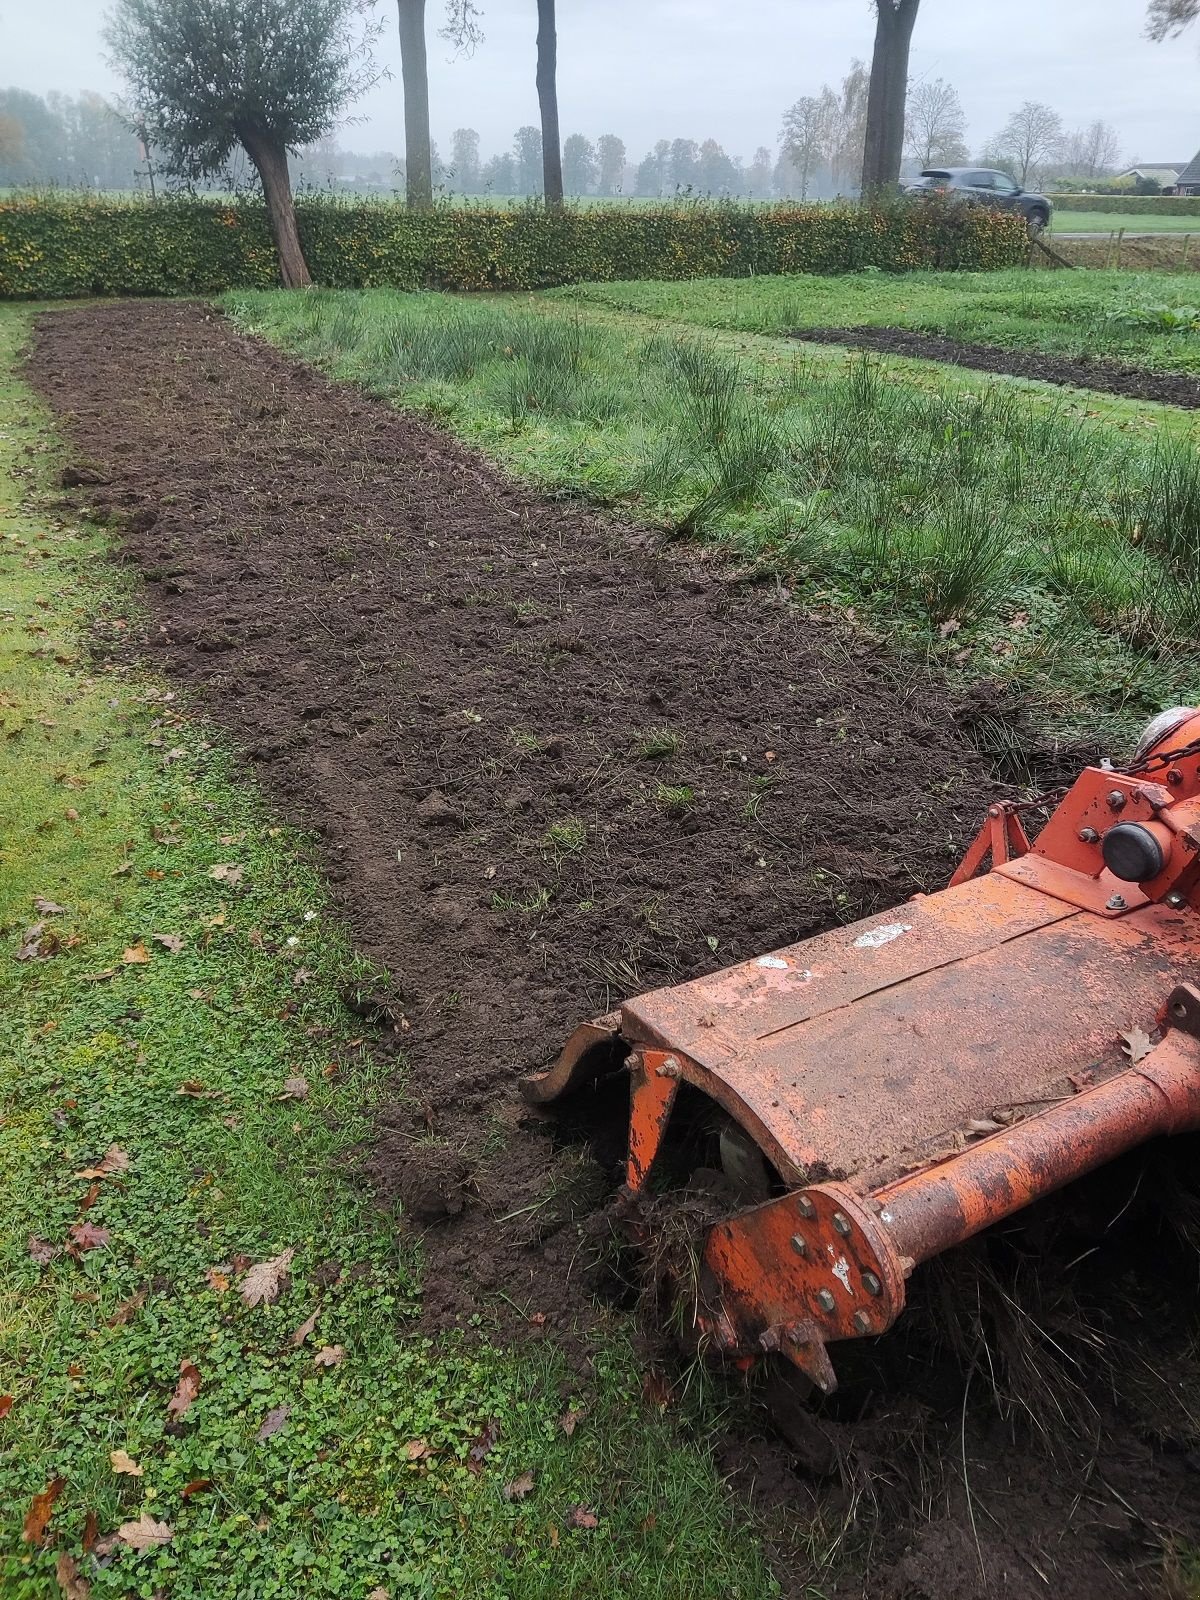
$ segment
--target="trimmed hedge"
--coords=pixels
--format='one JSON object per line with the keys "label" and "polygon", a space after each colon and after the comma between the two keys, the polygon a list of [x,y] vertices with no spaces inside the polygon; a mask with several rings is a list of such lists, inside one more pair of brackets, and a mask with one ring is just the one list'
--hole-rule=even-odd
{"label": "trimmed hedge", "polygon": [[[1023,221],[1015,215],[923,199],[877,206],[732,205],[592,206],[549,212],[537,204],[499,208],[440,206],[426,213],[411,213],[398,203],[304,198],[296,203],[303,246],[315,280],[328,287],[472,290],[531,290],[575,281],[796,273],[834,274],[870,268],[898,272],[927,268],[987,270],[1024,262],[1029,247]],[[275,255],[261,204],[184,198],[159,202],[20,196],[0,200],[0,297],[208,294],[234,287],[269,287],[278,282]]]}
{"label": "trimmed hedge", "polygon": [[1055,210],[1062,211],[1200,216],[1200,196],[1094,195],[1072,195],[1050,195]]}

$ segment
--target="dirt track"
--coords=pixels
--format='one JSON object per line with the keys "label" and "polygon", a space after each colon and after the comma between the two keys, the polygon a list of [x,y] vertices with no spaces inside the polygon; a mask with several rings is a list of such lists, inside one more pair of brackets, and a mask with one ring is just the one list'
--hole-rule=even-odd
{"label": "dirt track", "polygon": [[[596,1169],[562,1154],[521,1112],[514,1080],[545,1061],[572,1025],[628,992],[712,969],[941,883],[991,784],[955,720],[968,714],[930,683],[764,591],[741,592],[713,564],[659,555],[650,540],[525,493],[442,434],[300,369],[198,305],[134,303],[58,312],[41,319],[31,375],[63,417],[93,503],[112,513],[145,580],[158,663],[192,688],[290,818],[318,830],[336,898],[360,945],[392,975],[376,998],[403,1056],[396,1102],[383,1114],[371,1171],[384,1197],[399,1195],[430,1230],[425,1316],[442,1326],[488,1307],[515,1337],[562,1337],[594,1318],[586,1218],[599,1200]],[[929,1522],[881,1520],[869,1591],[871,1599],[1003,1595],[1054,1594],[1092,1599],[1133,1593],[1152,1522],[1172,1526],[1192,1479],[1148,1437],[1108,1437],[1111,1471],[1148,1520],[1097,1491],[1081,1503],[1072,1474],[1013,1456],[1014,1435],[970,1413],[971,1490],[989,1507],[982,1569],[959,1481],[951,1470],[931,1493]],[[882,1503],[913,1506],[905,1437],[925,1435],[935,1454],[956,1451],[960,1385],[899,1342],[894,1350],[917,1399],[876,1403],[863,1421],[830,1420],[831,1437],[876,1471]],[[776,1447],[732,1436],[725,1465],[787,1505],[805,1496]],[[667,730],[668,753],[646,753],[646,730]],[[493,1297],[499,1291],[538,1321],[532,1328]],[[812,1490],[836,1516],[842,1490]],[[658,794],[660,785],[692,790],[691,800]]]}
{"label": "dirt track", "polygon": [[1101,360],[1065,357],[1010,349],[915,330],[883,327],[794,329],[790,336],[803,341],[873,350],[881,353],[944,363],[980,371],[1030,379],[1192,409],[1200,408],[1200,380],[1190,375],[1155,372],[1150,369]]}

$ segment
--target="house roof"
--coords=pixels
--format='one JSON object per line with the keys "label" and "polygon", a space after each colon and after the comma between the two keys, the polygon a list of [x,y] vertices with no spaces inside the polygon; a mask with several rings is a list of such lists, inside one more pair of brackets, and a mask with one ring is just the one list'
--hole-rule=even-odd
{"label": "house roof", "polygon": [[1200,185],[1200,152],[1197,152],[1189,164],[1178,174],[1177,183],[1181,185]]}
{"label": "house roof", "polygon": [[1138,164],[1122,172],[1120,177],[1139,177],[1151,179],[1162,184],[1173,184],[1186,163],[1170,164]]}

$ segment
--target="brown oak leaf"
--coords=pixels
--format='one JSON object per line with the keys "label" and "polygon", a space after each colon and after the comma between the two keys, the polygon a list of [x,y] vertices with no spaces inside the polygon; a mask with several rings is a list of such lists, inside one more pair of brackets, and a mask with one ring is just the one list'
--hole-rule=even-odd
{"label": "brown oak leaf", "polygon": [[123,951],[122,960],[124,964],[146,964],[152,959],[143,941],[140,940]]}
{"label": "brown oak leaf", "polygon": [[503,1486],[502,1493],[506,1501],[523,1500],[532,1492],[535,1486],[535,1478],[532,1471],[525,1471],[516,1478]]}
{"label": "brown oak leaf", "polygon": [[295,1251],[290,1247],[269,1261],[252,1266],[239,1286],[239,1292],[245,1304],[253,1308],[261,1304],[272,1304],[277,1300],[287,1277]]}
{"label": "brown oak leaf", "polygon": [[62,1595],[68,1600],[91,1600],[91,1583],[80,1574],[78,1566],[73,1556],[65,1551],[59,1551],[55,1567],[55,1577]]}
{"label": "brown oak leaf", "polygon": [[319,1307],[312,1312],[310,1316],[295,1329],[290,1337],[290,1342],[294,1348],[302,1345],[312,1333],[319,1315]]}
{"label": "brown oak leaf", "polygon": [[67,909],[43,896],[39,895],[34,898],[34,909],[42,916],[64,915]]}
{"label": "brown oak leaf", "polygon": [[168,1522],[155,1520],[148,1512],[143,1511],[137,1521],[124,1523],[118,1528],[117,1538],[132,1548],[139,1551],[163,1546],[172,1540],[174,1530]]}
{"label": "brown oak leaf", "polygon": [[208,870],[208,878],[236,887],[241,881],[245,871],[241,866],[233,864],[217,864]]}
{"label": "brown oak leaf", "polygon": [[110,1450],[110,1462],[115,1473],[139,1477],[144,1476],[144,1468],[133,1460],[124,1449]]}
{"label": "brown oak leaf", "polygon": [[31,1234],[28,1239],[28,1254],[35,1264],[42,1266],[48,1265],[59,1253],[59,1248],[43,1238]]}
{"label": "brown oak leaf", "polygon": [[75,1253],[80,1253],[96,1248],[108,1246],[112,1235],[108,1228],[88,1222],[81,1222],[72,1225],[68,1230],[68,1235],[72,1243]]}
{"label": "brown oak leaf", "polygon": [[296,1076],[285,1079],[281,1099],[290,1099],[303,1100],[307,1098],[309,1093],[309,1086],[306,1078],[302,1076]]}
{"label": "brown oak leaf", "polygon": [[184,944],[184,938],[178,934],[168,934],[152,933],[151,940],[160,944],[172,954],[178,954],[182,951]]}
{"label": "brown oak leaf", "polygon": [[314,1364],[319,1367],[326,1368],[332,1368],[341,1364],[345,1357],[345,1348],[339,1344],[323,1346],[314,1356]]}
{"label": "brown oak leaf", "polygon": [[593,1530],[598,1526],[599,1518],[596,1512],[587,1506],[580,1504],[571,1508],[565,1520],[568,1528]]}
{"label": "brown oak leaf", "polygon": [[1134,1027],[1120,1036],[1123,1050],[1127,1055],[1131,1063],[1135,1065],[1151,1052],[1153,1045],[1149,1034],[1143,1029]]}
{"label": "brown oak leaf", "polygon": [[494,1447],[500,1436],[500,1423],[497,1418],[489,1419],[471,1445],[469,1450],[466,1464],[469,1472],[477,1475],[482,1472],[485,1459]]}
{"label": "brown oak leaf", "polygon": [[0,1396],[0,1420],[5,1419],[12,1409],[14,1402],[14,1397],[10,1394],[4,1394]]}

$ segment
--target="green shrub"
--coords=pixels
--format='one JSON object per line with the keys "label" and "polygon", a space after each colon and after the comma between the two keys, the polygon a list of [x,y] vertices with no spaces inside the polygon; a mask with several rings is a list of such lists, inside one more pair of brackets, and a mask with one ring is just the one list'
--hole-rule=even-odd
{"label": "green shrub", "polygon": [[[393,202],[304,198],[297,205],[301,237],[315,279],[328,287],[475,290],[537,289],[577,281],[799,273],[832,274],[873,268],[898,272],[920,269],[986,270],[1020,263],[1028,246],[1022,219],[1012,215],[924,200],[873,206],[693,204],[569,207],[553,213],[538,205],[443,207],[416,214]],[[261,204],[194,198],[108,200],[20,194],[0,201],[0,297],[58,298],[84,295],[213,293],[229,287],[271,287],[277,280],[275,256]]]}

